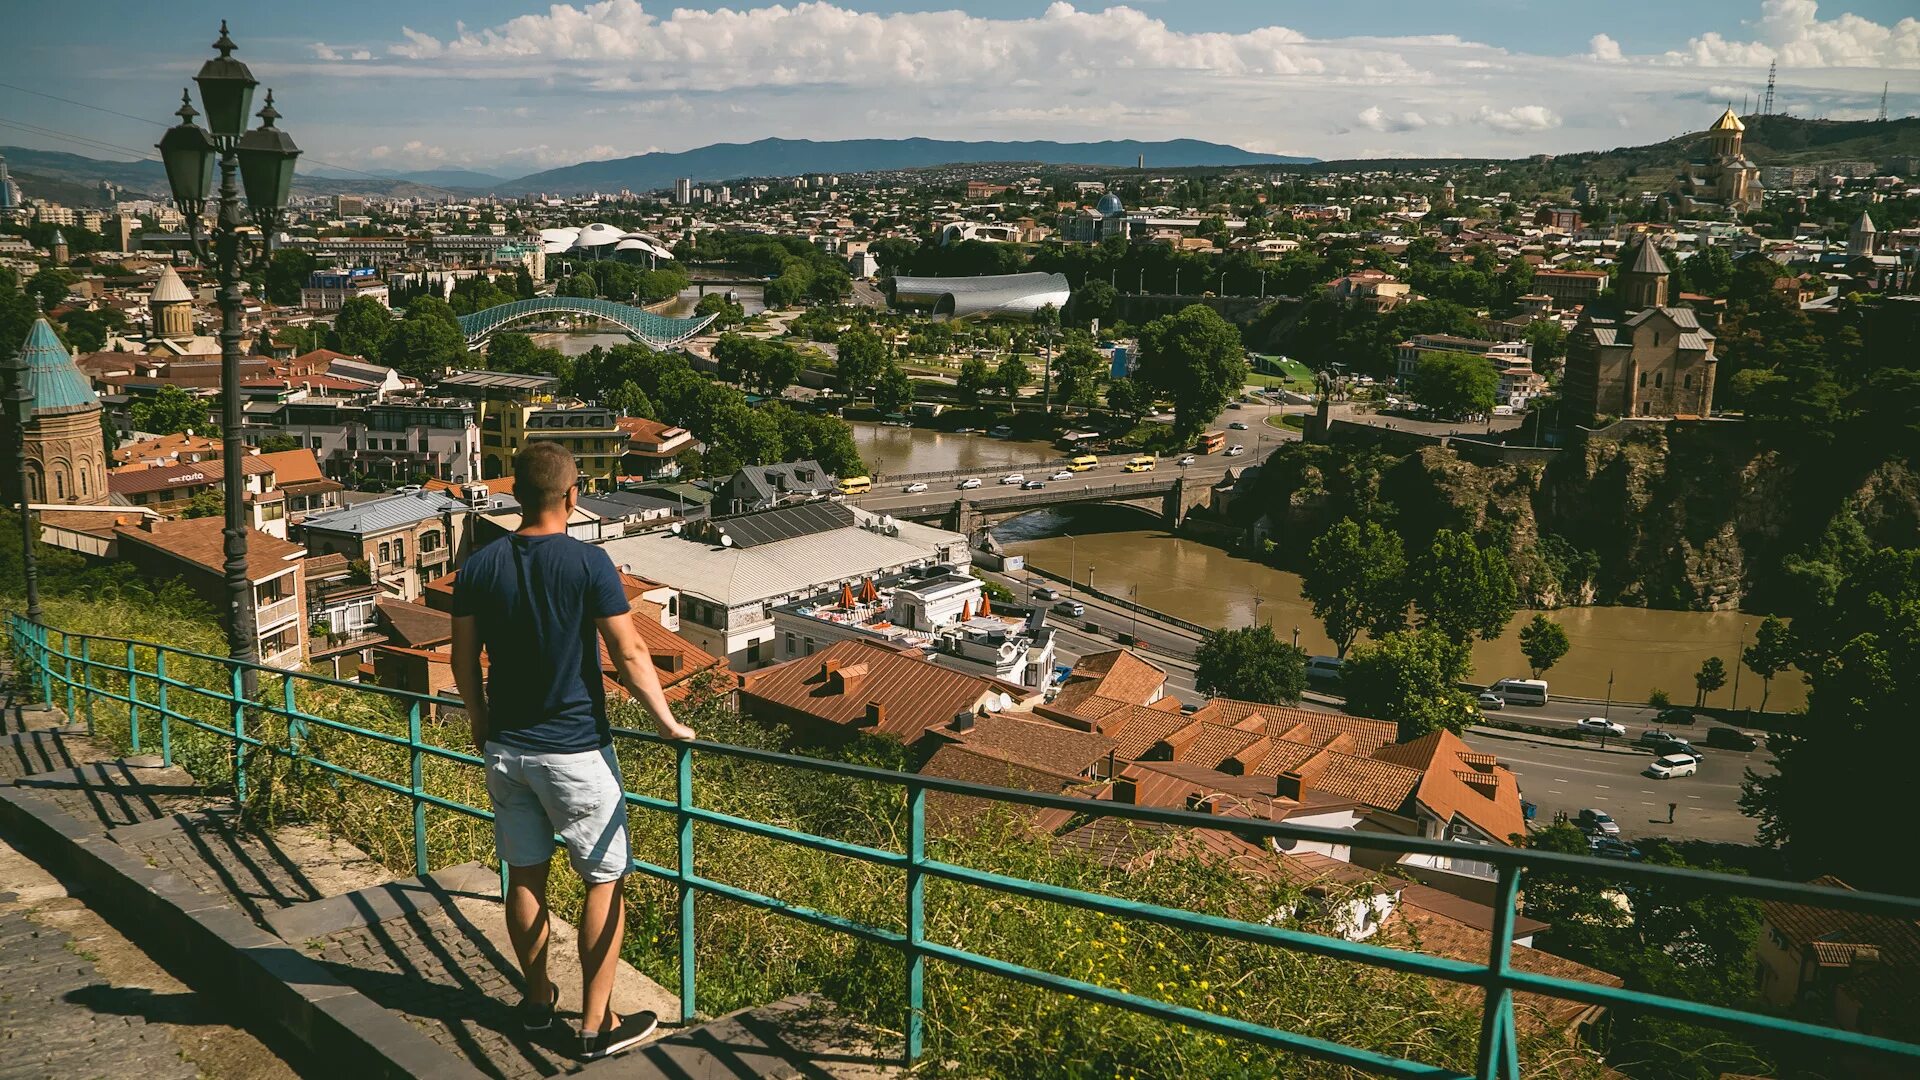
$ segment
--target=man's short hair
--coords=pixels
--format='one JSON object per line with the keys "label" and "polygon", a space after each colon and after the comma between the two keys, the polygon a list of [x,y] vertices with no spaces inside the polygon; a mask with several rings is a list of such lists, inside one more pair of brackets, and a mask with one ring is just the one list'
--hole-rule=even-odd
{"label": "man's short hair", "polygon": [[547,441],[536,441],[520,449],[513,457],[514,497],[527,513],[539,513],[564,502],[567,492],[578,483],[578,470],[572,454],[558,443]]}

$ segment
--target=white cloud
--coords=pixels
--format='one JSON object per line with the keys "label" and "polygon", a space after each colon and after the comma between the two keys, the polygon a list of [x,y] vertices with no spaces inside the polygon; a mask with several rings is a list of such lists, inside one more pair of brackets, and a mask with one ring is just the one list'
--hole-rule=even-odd
{"label": "white cloud", "polygon": [[1777,60],[1783,66],[1800,69],[1833,67],[1912,68],[1920,65],[1920,19],[1908,17],[1889,27],[1847,12],[1828,20],[1819,19],[1817,0],[1763,0],[1760,18],[1753,25],[1753,40],[1735,41],[1713,32],[1689,40],[1685,48],[1665,53],[1665,61],[1706,66],[1762,66]]}
{"label": "white cloud", "polygon": [[323,42],[315,42],[310,47],[315,57],[321,61],[334,62],[350,60],[355,61],[369,61],[373,59],[372,51],[363,48],[343,50],[330,46]]}
{"label": "white cloud", "polygon": [[1535,104],[1498,109],[1482,105],[1476,118],[1487,126],[1499,131],[1514,134],[1544,131],[1561,126],[1562,117],[1544,106]]}
{"label": "white cloud", "polygon": [[1390,114],[1378,106],[1371,106],[1359,112],[1357,119],[1361,126],[1374,131],[1389,132],[1401,132],[1418,130],[1428,127],[1431,122],[1419,112],[1411,110],[1396,114]]}
{"label": "white cloud", "polygon": [[1589,49],[1586,58],[1601,62],[1620,62],[1623,58],[1622,50],[1618,42],[1605,33],[1594,34],[1589,43]]}

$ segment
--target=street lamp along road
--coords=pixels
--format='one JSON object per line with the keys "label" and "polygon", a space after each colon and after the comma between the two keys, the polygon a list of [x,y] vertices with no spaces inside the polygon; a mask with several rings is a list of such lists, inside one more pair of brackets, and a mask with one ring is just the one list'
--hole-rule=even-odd
{"label": "street lamp along road", "polygon": [[[285,210],[298,150],[288,134],[273,127],[278,116],[270,89],[258,129],[245,130],[257,82],[246,65],[231,55],[236,49],[223,19],[218,40],[213,45],[220,55],[205,62],[196,77],[209,128],[197,126],[189,92],[183,90],[180,123],[166,132],[157,146],[177,206],[187,219],[190,243],[197,258],[216,273],[219,287],[224,492],[224,567],[230,607],[228,630],[231,656],[238,661],[258,662],[258,644],[248,568],[242,400],[240,381],[242,280],[263,269],[270,255],[271,236]],[[252,697],[258,678],[250,667],[243,672],[244,691]],[[215,212],[211,235],[203,235],[203,217],[213,199]],[[250,222],[243,214],[236,173],[244,183]],[[215,162],[221,170],[217,196],[212,184]]]}

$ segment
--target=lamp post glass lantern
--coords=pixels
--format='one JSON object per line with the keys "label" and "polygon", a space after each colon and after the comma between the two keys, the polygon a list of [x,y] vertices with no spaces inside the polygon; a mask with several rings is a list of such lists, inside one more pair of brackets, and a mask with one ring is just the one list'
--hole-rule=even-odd
{"label": "lamp post glass lantern", "polygon": [[[224,20],[214,46],[219,55],[206,61],[196,76],[208,128],[199,127],[189,94],[184,90],[179,124],[167,131],[158,145],[174,200],[186,219],[192,252],[217,278],[220,326],[224,491],[224,568],[229,604],[227,624],[231,657],[250,663],[258,660],[258,640],[247,552],[249,531],[240,368],[242,348],[242,283],[263,270],[270,256],[271,238],[287,205],[298,148],[287,133],[273,126],[279,115],[269,89],[259,129],[245,130],[257,82],[245,63],[233,57],[236,48]],[[251,667],[242,670],[246,693],[251,697],[258,679]],[[213,190],[212,171],[216,160],[221,171],[218,191]],[[243,179],[248,213],[242,214],[239,180]],[[210,230],[203,219],[213,210]]]}

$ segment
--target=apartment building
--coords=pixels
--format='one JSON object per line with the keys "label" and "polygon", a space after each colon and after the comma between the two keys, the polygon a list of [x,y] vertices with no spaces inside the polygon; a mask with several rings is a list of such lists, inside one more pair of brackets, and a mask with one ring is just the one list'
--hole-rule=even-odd
{"label": "apartment building", "polygon": [[440,380],[438,390],[474,400],[477,413],[481,477],[492,478],[511,474],[513,456],[523,446],[534,441],[554,441],[573,453],[584,486],[591,491],[616,486],[630,436],[616,424],[615,412],[607,407],[555,395],[557,379],[551,376],[474,371],[454,373]]}
{"label": "apartment building", "polygon": [[481,441],[475,404],[459,398],[395,397],[371,402],[359,397],[312,395],[257,408],[249,417],[266,430],[289,435],[315,455],[325,472],[336,478],[358,473],[404,479],[421,475],[461,485],[479,478]]}
{"label": "apartment building", "polygon": [[[143,575],[158,579],[179,578],[222,614],[229,609],[222,518],[212,517],[168,521],[149,517],[135,524],[115,528],[114,558],[137,567]],[[257,530],[248,537],[247,560],[260,662],[279,668],[296,669],[306,661],[308,623],[303,562],[307,551],[298,545]]]}
{"label": "apartment building", "polygon": [[316,556],[336,553],[367,566],[370,579],[382,589],[381,595],[409,602],[420,595],[426,583],[453,570],[469,553],[474,505],[441,491],[417,489],[306,518],[299,529],[308,553]]}

